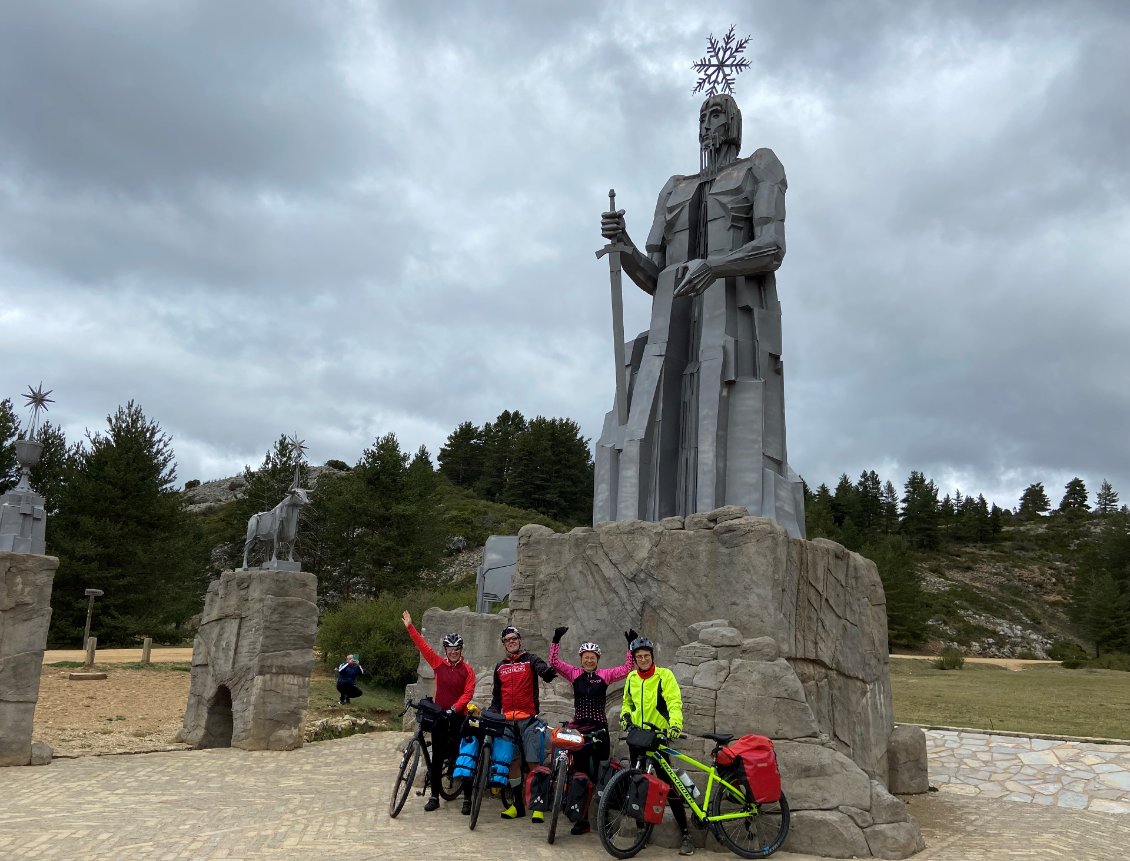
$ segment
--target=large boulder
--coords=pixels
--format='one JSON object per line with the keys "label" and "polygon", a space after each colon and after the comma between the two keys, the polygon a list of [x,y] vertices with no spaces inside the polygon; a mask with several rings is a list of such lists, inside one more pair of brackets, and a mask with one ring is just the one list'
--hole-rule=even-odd
{"label": "large boulder", "polygon": [[313,648],[317,622],[316,577],[306,572],[257,570],[227,571],[209,585],[202,619],[194,644],[189,696],[179,740],[196,747],[236,747],[247,750],[288,750],[303,745],[303,723],[308,701],[310,676],[314,660]]}
{"label": "large boulder", "polygon": [[38,554],[0,551],[0,766],[38,764],[50,759],[50,749],[32,744],[34,716],[51,612],[50,602],[54,575],[60,562],[57,558]]}
{"label": "large boulder", "polygon": [[[519,533],[518,563],[510,600],[512,622],[526,633],[528,648],[535,637],[542,642],[559,625],[571,626],[564,644],[566,654],[585,638],[603,644],[610,656],[628,626],[644,632],[658,644],[657,662],[673,666],[680,647],[695,641],[713,659],[734,657],[752,647],[751,661],[780,658],[788,663],[801,687],[791,684],[786,694],[775,688],[760,691],[759,709],[766,697],[785,699],[773,709],[780,733],[822,734],[873,778],[887,780],[887,741],[893,727],[884,594],[875,564],[831,541],[791,539],[779,524],[732,506],[682,521],[671,517],[663,522],[623,521],[601,523],[594,530],[559,534],[543,526],[525,526]],[[811,717],[794,712],[787,701],[806,701]],[[774,671],[748,668],[741,672],[775,680]],[[744,731],[742,724],[720,725],[718,731]],[[723,692],[717,699],[723,709],[731,709]]]}

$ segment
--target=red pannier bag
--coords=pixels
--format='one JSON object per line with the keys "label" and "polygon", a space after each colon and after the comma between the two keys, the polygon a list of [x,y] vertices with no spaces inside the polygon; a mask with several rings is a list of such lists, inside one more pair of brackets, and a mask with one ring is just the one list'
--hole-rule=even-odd
{"label": "red pannier bag", "polygon": [[716,759],[717,764],[728,771],[732,776],[749,788],[755,801],[759,803],[769,803],[779,801],[781,794],[781,782],[775,753],[772,742],[769,738],[757,735],[746,735],[719,750]]}
{"label": "red pannier bag", "polygon": [[632,776],[624,810],[640,823],[660,824],[667,805],[667,799],[670,788],[668,784],[656,775],[641,772]]}

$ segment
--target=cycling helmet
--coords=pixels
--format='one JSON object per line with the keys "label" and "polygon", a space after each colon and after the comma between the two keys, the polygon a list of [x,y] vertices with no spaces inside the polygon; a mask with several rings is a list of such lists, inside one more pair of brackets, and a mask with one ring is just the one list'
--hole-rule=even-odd
{"label": "cycling helmet", "polygon": [[443,637],[442,644],[445,649],[462,649],[464,645],[464,639],[457,633],[452,632]]}
{"label": "cycling helmet", "polygon": [[639,636],[630,644],[629,649],[633,656],[634,656],[637,651],[646,650],[654,654],[655,647],[653,642],[644,636]]}
{"label": "cycling helmet", "polygon": [[586,652],[590,652],[594,653],[599,657],[601,654],[601,650],[598,644],[594,642],[582,642],[578,648],[578,656]]}
{"label": "cycling helmet", "polygon": [[510,626],[506,626],[502,631],[500,635],[500,640],[504,639],[508,636],[512,635],[516,635],[521,636],[520,631],[516,627]]}

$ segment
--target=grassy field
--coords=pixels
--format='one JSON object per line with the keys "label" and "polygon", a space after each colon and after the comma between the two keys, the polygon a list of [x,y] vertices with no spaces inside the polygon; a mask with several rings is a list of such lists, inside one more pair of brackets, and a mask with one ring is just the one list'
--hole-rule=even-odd
{"label": "grassy field", "polygon": [[901,722],[1042,734],[1130,739],[1130,673],[1110,670],[1066,669],[1057,664],[1034,665],[1017,672],[994,666],[967,664],[962,670],[937,670],[930,661],[891,658],[891,668],[895,721]]}

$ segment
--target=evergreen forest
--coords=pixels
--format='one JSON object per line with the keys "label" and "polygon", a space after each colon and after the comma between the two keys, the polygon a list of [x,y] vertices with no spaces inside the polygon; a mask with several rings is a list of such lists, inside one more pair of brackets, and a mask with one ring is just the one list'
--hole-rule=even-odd
{"label": "evergreen forest", "polygon": [[[36,430],[45,452],[30,478],[48,509],[47,552],[61,559],[54,586],[50,646],[80,648],[89,586],[102,589],[93,630],[102,646],[136,646],[146,635],[161,643],[190,643],[208,584],[224,570],[241,564],[248,516],[274,507],[296,480],[312,489],[311,504],[302,510],[298,554],[306,570],[318,575],[322,620],[318,641],[328,655],[359,642],[386,684],[402,683],[415,667],[414,650],[401,634],[399,611],[471,604],[474,599],[473,566],[461,560],[493,534],[512,534],[528,522],[561,530],[590,523],[593,476],[592,453],[576,422],[566,418],[527,417],[509,409],[481,427],[465,421],[452,430],[435,458],[423,447],[407,451],[393,433],[376,437],[353,464],[334,459],[319,467],[308,467],[282,434],[265,453],[262,462],[231,479],[229,499],[203,504],[195,501],[198,479],[179,487],[172,438],[132,400],[106,416],[106,424],[73,441],[49,421]],[[922,472],[914,470],[898,485],[867,469],[854,481],[845,473],[834,486],[805,487],[808,538],[829,538],[876,561],[886,589],[891,650],[941,646],[990,647],[1002,624],[1035,630],[1056,658],[1130,654],[1130,513],[1108,481],[1091,490],[1077,477],[1052,494],[1038,481],[1025,489],[1013,509],[1002,509],[977,493],[943,492]],[[11,400],[0,400],[0,494],[18,481],[13,442],[24,432]]]}

